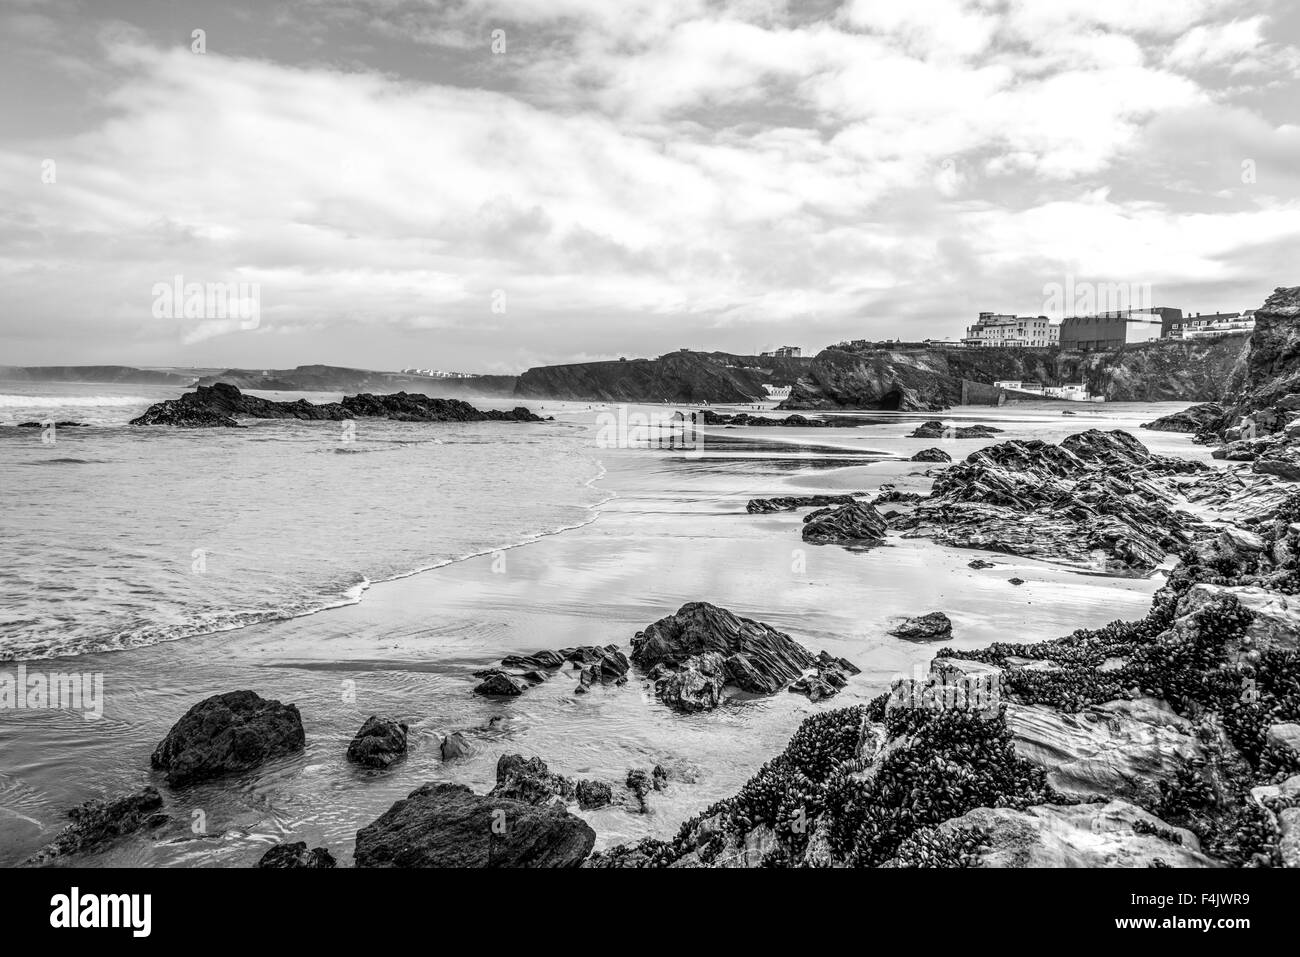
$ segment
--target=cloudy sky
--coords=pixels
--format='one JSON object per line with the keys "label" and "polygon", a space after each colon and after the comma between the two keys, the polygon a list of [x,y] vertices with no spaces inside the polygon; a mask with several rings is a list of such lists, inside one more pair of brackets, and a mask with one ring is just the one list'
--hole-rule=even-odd
{"label": "cloudy sky", "polygon": [[[510,373],[537,364],[694,348],[752,352],[790,342],[811,351],[844,338],[957,337],[980,309],[1040,314],[1048,283],[1150,283],[1155,302],[1200,312],[1255,307],[1275,285],[1300,283],[1300,4],[1262,0],[813,0],[474,0],[0,0],[0,364],[91,363],[276,366],[318,362],[386,369],[416,365]],[[179,275],[187,282],[259,284],[259,323],[156,317],[154,285]]]}

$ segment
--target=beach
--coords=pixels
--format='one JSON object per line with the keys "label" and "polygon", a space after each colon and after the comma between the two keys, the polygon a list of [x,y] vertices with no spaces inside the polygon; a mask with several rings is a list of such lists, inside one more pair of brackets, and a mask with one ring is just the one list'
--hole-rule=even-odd
{"label": "beach", "polygon": [[[580,403],[528,403],[556,422],[534,427],[581,438],[595,464],[579,520],[428,569],[373,583],[355,601],[308,614],[132,648],[29,661],[29,668],[104,675],[104,716],[93,720],[71,710],[12,711],[0,715],[0,863],[17,864],[51,838],[67,807],[148,784],[151,750],[186,709],[211,694],[245,688],[300,707],[307,750],[246,775],[164,792],[171,820],[156,831],[126,839],[81,862],[94,865],[251,865],[277,840],[305,840],[350,864],[355,832],[423,782],[452,780],[484,793],[494,784],[497,758],[508,753],[541,756],[555,772],[620,785],[630,769],[663,765],[670,778],[643,815],[622,804],[580,813],[596,831],[598,849],[646,836],[670,837],[684,820],[732,792],[783,745],[803,718],[826,708],[864,703],[928,664],[938,646],[901,641],[886,632],[904,617],[942,610],[954,621],[953,649],[981,648],[997,640],[1036,641],[1143,615],[1164,576],[1117,577],[897,536],[866,550],[810,545],[800,539],[802,512],[748,515],[744,504],[758,496],[928,488],[927,465],[904,460],[923,447],[942,447],[957,459],[996,440],[904,439],[926,414],[870,413],[856,429],[722,428],[708,431],[700,454],[595,446],[599,406]],[[795,694],[733,697],[715,712],[683,716],[662,706],[641,676],[579,696],[568,673],[508,700],[476,697],[474,672],[494,665],[506,654],[614,643],[626,652],[636,631],[698,599],[784,630],[808,648],[846,658],[862,669],[837,697],[817,703]],[[1087,428],[1124,428],[1160,452],[1209,462],[1208,451],[1183,434],[1142,432],[1136,425],[1187,403],[1092,405],[1066,410],[1063,403],[997,409],[963,408],[941,418],[960,424],[981,422],[1006,430],[999,438],[1059,439]],[[344,760],[347,743],[371,713],[409,723],[411,753],[386,773],[365,772]],[[437,745],[450,732],[463,731],[473,754],[444,763]],[[995,562],[993,569],[968,568],[976,556]]]}

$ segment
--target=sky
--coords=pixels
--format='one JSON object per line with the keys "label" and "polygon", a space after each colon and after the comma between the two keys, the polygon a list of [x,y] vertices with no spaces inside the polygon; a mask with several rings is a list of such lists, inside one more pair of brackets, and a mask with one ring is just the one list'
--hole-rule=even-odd
{"label": "sky", "polygon": [[[0,0],[0,363],[286,367],[305,363],[512,373],[537,365],[701,349],[751,354],[789,343],[810,353],[842,339],[959,338],[980,311],[1062,315],[1052,288],[1149,289],[1151,302],[1199,313],[1256,308],[1275,286],[1300,284],[1300,5],[1282,0],[812,0],[476,0]],[[177,283],[241,291],[246,312],[231,317],[205,300],[191,310],[165,300]]]}

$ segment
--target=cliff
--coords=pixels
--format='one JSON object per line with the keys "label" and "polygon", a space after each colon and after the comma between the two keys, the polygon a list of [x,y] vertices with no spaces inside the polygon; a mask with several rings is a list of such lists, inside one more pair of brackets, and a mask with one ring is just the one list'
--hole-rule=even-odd
{"label": "cliff", "polygon": [[203,386],[227,383],[241,389],[253,389],[267,391],[360,392],[388,393],[402,391],[433,396],[467,395],[490,396],[508,396],[513,393],[516,380],[514,376],[475,376],[459,379],[441,379],[424,376],[319,365],[304,365],[292,369],[260,371],[233,369],[200,378],[197,384]]}
{"label": "cliff", "polygon": [[656,359],[634,359],[581,363],[531,368],[520,376],[514,394],[519,397],[590,401],[654,402],[752,402],[765,398],[763,384],[792,385],[809,371],[811,358],[774,358],[688,351],[669,353]]}
{"label": "cliff", "polygon": [[1246,348],[1247,336],[1236,335],[1216,339],[1143,343],[1108,352],[1096,353],[1041,349],[906,346],[853,348],[833,347],[822,351],[812,360],[809,373],[796,384],[783,410],[834,409],[932,410],[972,401],[971,393],[981,393],[977,401],[992,401],[992,394],[981,388],[999,380],[1035,381],[1050,385],[1084,381],[1093,393],[1112,401],[1215,400],[1222,396]]}
{"label": "cliff", "polygon": [[1243,356],[1230,381],[1227,398],[1232,416],[1245,415],[1271,406],[1287,395],[1300,393],[1300,287],[1278,287],[1255,313],[1256,327],[1251,337],[1249,353]]}
{"label": "cliff", "polygon": [[0,366],[0,379],[51,382],[76,382],[175,385],[192,385],[196,377],[166,372],[114,365],[102,366]]}

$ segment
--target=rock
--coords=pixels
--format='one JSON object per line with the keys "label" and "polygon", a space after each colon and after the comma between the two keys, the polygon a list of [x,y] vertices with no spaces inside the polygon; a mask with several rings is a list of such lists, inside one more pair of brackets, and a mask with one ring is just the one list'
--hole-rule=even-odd
{"label": "rock", "polygon": [[1300,481],[1300,458],[1293,449],[1287,449],[1266,457],[1261,457],[1255,460],[1251,469],[1256,473],[1273,475],[1288,482],[1295,482]]}
{"label": "rock", "polygon": [[500,670],[496,670],[488,673],[474,689],[474,693],[486,696],[505,697],[517,696],[523,693],[529,686],[526,681]]}
{"label": "rock", "polygon": [[1017,586],[1025,584],[1024,580],[1017,577],[1009,578],[1008,582],[1013,585]]}
{"label": "rock", "polygon": [[1220,532],[1220,545],[1225,549],[1238,554],[1248,554],[1261,552],[1267,547],[1259,535],[1243,529],[1232,527],[1227,527]]}
{"label": "rock", "polygon": [[585,646],[554,651],[548,650],[529,655],[510,655],[502,660],[502,666],[474,673],[483,681],[475,689],[476,693],[491,696],[516,696],[531,687],[542,683],[567,662],[578,667],[579,682],[576,692],[583,695],[593,685],[624,683],[630,666],[628,659],[615,644],[605,646]]}
{"label": "rock", "polygon": [[913,438],[945,438],[954,439],[987,438],[1003,432],[1004,430],[980,424],[969,426],[951,426],[937,420],[930,420],[917,427],[908,437]]}
{"label": "rock", "polygon": [[[656,695],[666,704],[676,710],[688,713],[711,710],[720,705],[728,676],[726,660],[717,652],[708,652],[687,658],[680,666],[655,682]],[[746,664],[744,675],[751,681],[757,673],[747,666],[747,659],[742,659]]]}
{"label": "rock", "polygon": [[681,710],[708,710],[720,702],[723,685],[734,684],[750,694],[772,694],[801,676],[803,670],[816,666],[817,658],[789,636],[765,624],[741,617],[706,602],[689,602],[675,613],[652,624],[632,638],[632,661],[645,670],[654,671],[656,691],[663,701]]}
{"label": "rock", "polygon": [[646,771],[639,769],[633,769],[628,772],[625,783],[632,792],[643,814],[648,808],[646,798],[653,786],[652,778]]}
{"label": "rock", "polygon": [[937,448],[929,448],[918,451],[908,461],[917,462],[928,462],[947,463],[952,461],[951,456],[946,452]]}
{"label": "rock", "polygon": [[28,865],[44,864],[69,855],[98,850],[119,837],[159,826],[167,820],[167,815],[161,812],[163,805],[160,793],[151,785],[140,790],[108,801],[98,799],[89,801],[66,812],[72,822],[49,843],[24,863]]}
{"label": "rock", "polygon": [[1281,810],[1278,815],[1280,838],[1278,845],[1278,852],[1282,862],[1282,866],[1286,868],[1300,868],[1300,807],[1289,807]]}
{"label": "rock", "polygon": [[884,539],[887,527],[885,521],[871,504],[859,502],[853,504],[835,507],[810,514],[806,519],[802,532],[802,540],[815,544],[843,544],[865,542],[878,542]]}
{"label": "rock", "polygon": [[544,761],[539,757],[526,758],[518,754],[509,754],[500,756],[496,769],[496,784],[487,797],[513,800],[538,806],[566,805],[574,799],[576,789],[572,781],[561,775],[551,772]]}
{"label": "rock", "polygon": [[1173,780],[1177,770],[1187,762],[1205,758],[1205,749],[1189,722],[1175,714],[1166,703],[1146,697],[1130,701],[1112,701],[1071,715],[1046,706],[1009,703],[1006,708],[1006,723],[1012,734],[1016,754],[1046,770],[1048,783],[1064,795],[1084,802],[1096,798],[1122,798],[1147,807],[1156,807],[1161,800],[1160,782]]}
{"label": "rock", "polygon": [[982,549],[1095,569],[1108,566],[1149,571],[1192,543],[1195,524],[1189,515],[1173,511],[1179,495],[1169,478],[1205,472],[1204,465],[1153,455],[1127,432],[1090,430],[1066,438],[1059,446],[1035,440],[1005,442],[979,450],[936,476],[930,497],[918,504],[909,518],[890,524],[907,537],[927,537],[953,547]]}
{"label": "rock", "polygon": [[308,851],[306,842],[279,843],[269,849],[257,862],[256,867],[275,869],[328,869],[336,867],[336,860],[325,847],[318,847]]}
{"label": "rock", "polygon": [[263,699],[252,691],[242,690],[209,697],[191,708],[172,728],[152,754],[152,767],[164,772],[169,785],[179,786],[230,773],[251,770],[274,758],[300,751],[305,747],[305,734],[297,706]]}
{"label": "rock", "polygon": [[440,753],[443,761],[450,761],[472,754],[472,748],[461,732],[453,732],[444,737],[440,745]]}
{"label": "rock", "polygon": [[577,782],[575,792],[579,807],[584,810],[592,810],[606,807],[612,803],[612,789],[608,783],[584,779]]}
{"label": "rock", "polygon": [[982,843],[976,852],[974,866],[998,868],[1051,868],[1072,867],[1105,868],[1169,866],[1174,867],[1213,867],[1220,866],[1200,852],[1200,844],[1193,833],[1185,829],[1172,827],[1153,815],[1121,799],[1102,804],[1040,805],[1021,811],[1008,808],[977,808],[937,826],[939,834],[959,834],[978,829]]}
{"label": "rock", "polygon": [[1199,583],[1192,586],[1178,603],[1175,613],[1177,620],[1181,621],[1211,605],[1220,605],[1234,600],[1253,614],[1243,637],[1226,642],[1225,651],[1230,659],[1240,660],[1252,652],[1300,650],[1300,596],[1288,596],[1278,592],[1254,586],[1226,586],[1204,583]]}
{"label": "rock", "polygon": [[1300,724],[1288,722],[1274,724],[1269,727],[1266,733],[1266,743],[1274,747],[1286,748],[1300,755]]}
{"label": "rock", "polygon": [[349,745],[347,752],[347,759],[368,768],[385,769],[403,757],[407,750],[407,724],[372,715],[366,720]]}
{"label": "rock", "polygon": [[1221,426],[1226,411],[1220,404],[1211,402],[1195,405],[1182,411],[1161,417],[1149,423],[1142,424],[1140,428],[1157,431],[1188,433],[1196,433],[1208,430],[1217,431]]}
{"label": "rock", "polygon": [[930,641],[949,640],[952,636],[952,622],[943,612],[932,612],[924,615],[908,619],[888,633],[897,637],[911,641]]}
{"label": "rock", "polygon": [[437,867],[441,868],[572,867],[580,865],[594,847],[595,833],[583,820],[558,807],[540,807],[519,801],[475,795],[466,785],[431,783],[416,789],[369,825],[357,831],[355,862],[357,867]]}
{"label": "rock", "polygon": [[968,563],[968,567],[977,570],[985,569],[995,567],[996,563],[977,558]]}
{"label": "rock", "polygon": [[752,514],[761,514],[793,510],[804,507],[819,507],[843,504],[852,504],[855,500],[851,494],[819,494],[815,495],[788,497],[778,497],[767,499],[752,499],[747,503],[746,511]]}
{"label": "rock", "polygon": [[263,419],[288,419],[341,421],[362,418],[385,418],[399,421],[444,422],[515,421],[526,422],[545,421],[521,406],[509,411],[481,411],[462,401],[401,392],[385,395],[360,394],[346,397],[339,403],[314,404],[302,399],[292,402],[279,402],[244,394],[236,387],[222,381],[209,386],[201,386],[177,399],[157,403],[131,421],[132,425],[167,425],[187,427],[236,426],[235,416]]}

